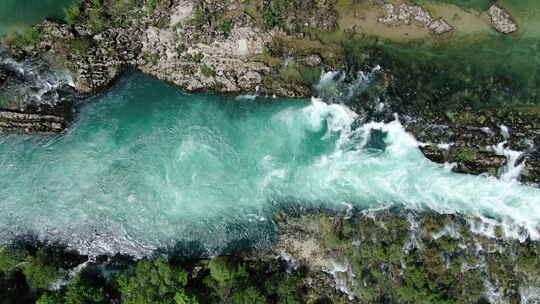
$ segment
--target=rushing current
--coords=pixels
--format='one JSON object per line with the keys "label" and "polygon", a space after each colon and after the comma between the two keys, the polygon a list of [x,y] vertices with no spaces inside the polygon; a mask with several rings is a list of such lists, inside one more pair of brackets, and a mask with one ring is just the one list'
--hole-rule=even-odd
{"label": "rushing current", "polygon": [[14,135],[0,135],[0,238],[3,242],[29,233],[43,240],[59,242],[84,253],[123,253],[141,256],[160,250],[187,248],[203,254],[214,254],[236,247],[265,246],[271,242],[274,234],[271,213],[280,208],[325,208],[339,210],[395,207],[484,216],[535,230],[540,222],[540,191],[535,188],[493,178],[456,174],[424,158],[414,138],[404,131],[398,116],[394,122],[357,124],[357,115],[343,104],[328,104],[316,98],[310,100],[240,99],[185,93],[163,83],[135,74],[125,80],[113,90],[88,102],[80,111],[79,118],[66,134],[53,137]]}

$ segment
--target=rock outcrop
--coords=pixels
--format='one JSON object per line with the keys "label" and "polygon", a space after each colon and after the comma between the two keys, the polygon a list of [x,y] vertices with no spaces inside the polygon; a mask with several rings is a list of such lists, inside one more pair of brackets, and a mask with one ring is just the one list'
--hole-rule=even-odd
{"label": "rock outcrop", "polygon": [[434,19],[429,11],[423,7],[418,5],[412,5],[404,3],[400,4],[398,9],[393,3],[387,3],[382,6],[384,16],[378,18],[377,22],[393,26],[409,25],[414,24],[420,27],[429,29],[431,33],[438,35],[450,32],[454,29],[447,21],[441,18]]}
{"label": "rock outcrop", "polygon": [[488,12],[491,22],[492,26],[498,31],[505,34],[509,34],[514,32],[518,30],[518,27],[516,23],[514,23],[510,15],[502,8],[495,4],[489,8]]}
{"label": "rock outcrop", "polygon": [[5,132],[21,131],[27,133],[57,133],[62,131],[67,127],[67,122],[65,118],[61,116],[41,114],[22,113],[6,111],[0,111],[0,133]]}

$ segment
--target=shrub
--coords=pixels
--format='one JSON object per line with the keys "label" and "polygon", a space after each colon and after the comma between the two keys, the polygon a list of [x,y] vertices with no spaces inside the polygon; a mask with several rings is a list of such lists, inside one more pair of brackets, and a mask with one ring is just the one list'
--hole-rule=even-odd
{"label": "shrub", "polygon": [[148,0],[147,5],[148,9],[149,7],[150,12],[154,12],[158,5],[160,1],[161,0]]}
{"label": "shrub", "polygon": [[0,246],[0,272],[2,272],[6,274],[9,274],[16,269],[17,265],[23,260],[19,258],[14,251],[14,250],[6,246],[2,246],[1,248]]}
{"label": "shrub", "polygon": [[62,299],[60,295],[56,293],[52,294],[48,293],[44,293],[36,302],[36,304],[58,304],[63,303]]}
{"label": "shrub", "polygon": [[119,287],[118,290],[121,292],[124,304],[145,304],[160,303],[195,304],[199,302],[193,297],[187,294],[184,288],[188,282],[188,273],[181,269],[174,267],[167,263],[162,257],[153,261],[141,260],[137,265],[126,273],[118,276],[116,280]]}
{"label": "shrub", "polygon": [[193,18],[191,21],[192,24],[196,26],[201,26],[205,23],[207,22],[207,18],[202,8],[198,7],[199,8],[196,8],[194,13]]}
{"label": "shrub", "polygon": [[67,23],[73,25],[77,24],[81,22],[81,17],[80,2],[77,1],[71,5],[64,9],[65,19]]}
{"label": "shrub", "polygon": [[209,262],[210,276],[205,279],[205,284],[209,287],[214,290],[220,299],[225,300],[229,298],[235,288],[241,287],[245,287],[249,277],[249,275],[244,265],[233,263],[230,259],[222,257],[218,257],[213,259]]}
{"label": "shrub", "polygon": [[15,44],[20,47],[24,47],[38,44],[39,43],[43,40],[42,32],[38,29],[33,27],[29,27],[22,35],[17,35],[17,36],[15,40]]}
{"label": "shrub", "polygon": [[271,29],[272,28],[283,24],[287,18],[288,14],[287,10],[288,10],[288,0],[271,0],[266,6],[263,10],[263,19],[267,28]]}
{"label": "shrub", "polygon": [[204,55],[199,53],[197,54],[192,56],[192,61],[196,63],[200,63],[204,57]]}
{"label": "shrub", "polygon": [[34,256],[29,256],[24,264],[22,268],[24,274],[27,280],[33,288],[40,289],[47,289],[56,281],[62,278],[64,274],[56,262],[53,255],[47,253],[45,249],[39,249]]}
{"label": "shrub", "polygon": [[105,294],[102,288],[95,287],[92,283],[85,280],[80,276],[77,276],[74,284],[68,286],[64,298],[64,302],[67,304],[93,304],[104,303],[105,299]]}
{"label": "shrub", "polygon": [[89,13],[89,19],[88,21],[94,33],[98,33],[101,32],[110,26],[110,22],[108,18],[102,9],[92,9]]}
{"label": "shrub", "polygon": [[219,29],[228,37],[230,34],[233,28],[233,23],[231,19],[225,19],[227,20],[223,20],[223,22],[219,25]]}
{"label": "shrub", "polygon": [[81,55],[87,53],[88,51],[93,45],[92,41],[88,38],[84,37],[80,37],[71,41],[71,47],[76,54]]}
{"label": "shrub", "polygon": [[260,304],[267,303],[267,301],[265,297],[254,287],[247,287],[247,288],[239,290],[239,291],[235,293],[232,297],[232,303],[237,304]]}
{"label": "shrub", "polygon": [[214,77],[216,75],[215,71],[206,65],[203,65],[201,68],[201,73],[206,77]]}
{"label": "shrub", "polygon": [[176,48],[176,50],[178,54],[179,55],[183,54],[186,50],[186,48],[183,44],[179,44]]}

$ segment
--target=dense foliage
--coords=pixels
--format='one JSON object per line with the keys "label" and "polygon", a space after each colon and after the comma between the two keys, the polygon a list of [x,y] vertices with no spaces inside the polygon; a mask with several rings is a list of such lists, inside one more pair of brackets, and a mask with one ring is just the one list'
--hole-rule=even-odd
{"label": "dense foliage", "polygon": [[[372,217],[343,218],[324,215],[312,215],[285,219],[278,217],[285,234],[297,244],[309,243],[308,260],[304,259],[306,252],[298,252],[293,264],[266,254],[248,253],[241,256],[216,257],[208,260],[165,259],[161,257],[134,262],[121,257],[101,259],[100,264],[89,262],[78,268],[86,258],[45,246],[0,246],[0,293],[1,303],[33,303],[82,304],[86,303],[169,304],[223,303],[236,304],[271,303],[289,304],[356,303],[459,303],[482,304],[489,300],[488,287],[497,292],[500,298],[511,303],[520,303],[522,289],[540,285],[540,243],[512,241],[472,234],[469,227],[459,217],[424,214],[417,217],[382,213]],[[338,279],[342,287],[348,285],[348,295],[336,289],[336,279],[327,271],[312,266],[314,260],[340,261],[348,265],[352,275]]]}

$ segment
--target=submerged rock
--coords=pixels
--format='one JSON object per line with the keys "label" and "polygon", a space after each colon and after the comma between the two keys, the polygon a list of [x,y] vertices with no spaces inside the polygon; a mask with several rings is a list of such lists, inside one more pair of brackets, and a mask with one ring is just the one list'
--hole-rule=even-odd
{"label": "submerged rock", "polygon": [[442,18],[440,18],[435,20],[428,25],[428,28],[435,34],[440,35],[449,32],[451,32],[454,28]]}
{"label": "submerged rock", "polygon": [[513,22],[511,17],[509,13],[508,13],[502,8],[495,4],[489,8],[488,13],[490,17],[492,26],[498,31],[502,33],[507,34],[512,33],[518,30],[517,24]]}
{"label": "submerged rock", "polygon": [[450,25],[447,21],[442,18],[434,19],[429,11],[425,8],[418,5],[411,5],[404,3],[402,3],[397,10],[395,4],[387,3],[381,6],[384,13],[384,15],[376,20],[380,23],[396,26],[415,24],[420,27],[429,29],[432,34],[439,35],[453,31],[454,27]]}

